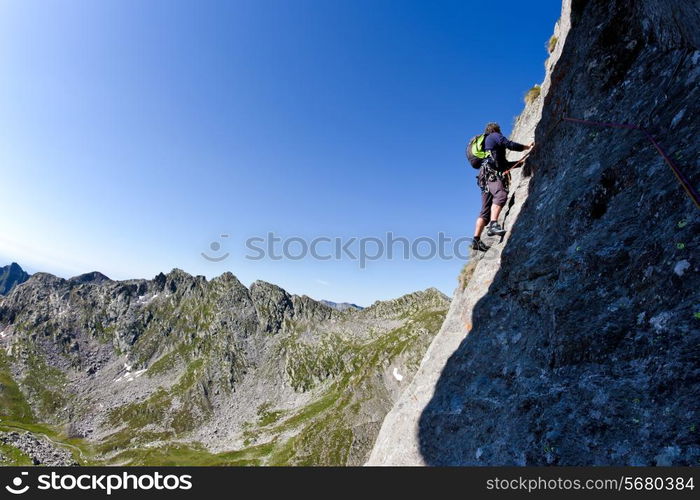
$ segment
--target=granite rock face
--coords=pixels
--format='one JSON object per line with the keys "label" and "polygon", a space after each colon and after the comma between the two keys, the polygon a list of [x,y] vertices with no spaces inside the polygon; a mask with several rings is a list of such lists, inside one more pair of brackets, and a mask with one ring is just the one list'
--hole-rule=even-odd
{"label": "granite rock face", "polygon": [[35,457],[29,444],[50,442],[73,452],[78,445],[82,464],[204,465],[269,464],[345,465],[365,462],[381,421],[410,378],[444,318],[449,299],[433,288],[361,310],[339,311],[308,297],[294,295],[273,284],[257,281],[248,289],[229,272],[210,281],[177,269],[149,280],[114,281],[99,273],[90,273],[67,280],[39,272],[0,299],[0,431],[31,430],[39,436],[14,435],[0,443],[0,452],[9,457]]}
{"label": "granite rock face", "polygon": [[538,145],[514,184],[505,223],[509,231],[503,242],[472,261],[465,271],[466,286],[457,290],[443,327],[432,343],[412,383],[386,417],[368,463],[374,465],[401,464],[460,465],[698,465],[700,458],[700,315],[698,311],[700,214],[654,147],[639,131],[592,127],[560,121],[561,116],[638,125],[646,128],[697,187],[700,182],[698,147],[700,87],[700,7],[693,1],[565,1],[555,35],[559,36],[538,101],[527,107],[515,127],[514,138],[534,139]]}

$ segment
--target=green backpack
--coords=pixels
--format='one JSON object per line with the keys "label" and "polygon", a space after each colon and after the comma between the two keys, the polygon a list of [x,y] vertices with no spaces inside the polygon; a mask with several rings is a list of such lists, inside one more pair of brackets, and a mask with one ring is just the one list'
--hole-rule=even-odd
{"label": "green backpack", "polygon": [[471,139],[466,149],[466,155],[469,162],[473,168],[478,169],[480,168],[484,159],[491,156],[490,151],[484,150],[484,143],[485,139],[488,134],[480,134]]}

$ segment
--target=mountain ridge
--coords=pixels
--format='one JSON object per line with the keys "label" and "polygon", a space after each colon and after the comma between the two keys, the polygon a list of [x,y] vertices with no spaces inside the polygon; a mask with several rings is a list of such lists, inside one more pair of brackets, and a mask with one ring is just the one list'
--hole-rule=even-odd
{"label": "mountain ridge", "polygon": [[[39,272],[0,300],[0,384],[5,394],[15,394],[0,414],[0,433],[42,428],[45,434],[80,443],[83,458],[73,456],[79,463],[166,464],[210,463],[215,464],[359,464],[365,460],[383,415],[411,376],[430,338],[436,333],[447,309],[447,298],[435,290],[418,292],[362,310],[341,312],[308,297],[291,294],[273,284],[258,280],[246,288],[232,273],[225,273],[211,280],[176,269],[148,279],[114,281],[96,272],[65,279]],[[37,442],[33,437],[12,442]]]}

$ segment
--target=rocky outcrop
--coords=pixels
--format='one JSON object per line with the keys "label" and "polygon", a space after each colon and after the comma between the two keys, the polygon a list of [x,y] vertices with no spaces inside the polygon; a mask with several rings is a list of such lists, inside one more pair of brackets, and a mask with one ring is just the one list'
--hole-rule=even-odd
{"label": "rocky outcrop", "polygon": [[700,416],[700,326],[695,295],[700,286],[696,249],[700,241],[700,216],[653,145],[638,131],[594,128],[559,121],[562,116],[645,126],[671,157],[697,185],[700,180],[697,145],[700,60],[698,25],[700,13],[694,1],[566,1],[555,34],[558,38],[539,100],[526,108],[513,133],[516,139],[535,139],[538,145],[521,174],[515,177],[509,209],[503,214],[510,233],[483,256],[475,257],[465,272],[465,287],[457,290],[441,332],[434,339],[412,383],[386,417],[368,464],[491,465],[696,465],[700,459],[700,438],[696,427]]}
{"label": "rocky outcrop", "polygon": [[8,266],[0,267],[0,295],[6,295],[16,286],[24,282],[29,278],[29,274],[24,271],[17,263],[13,263]]}
{"label": "rocky outcrop", "polygon": [[38,439],[29,432],[0,432],[0,444],[14,448],[31,460],[32,465],[53,466],[69,466],[78,465],[72,456],[71,452],[51,442],[48,438],[44,437]]}
{"label": "rocky outcrop", "polygon": [[0,426],[40,428],[48,424],[57,434],[85,440],[84,463],[145,464],[357,464],[365,462],[381,421],[412,374],[444,318],[449,299],[433,288],[362,310],[342,312],[305,296],[292,295],[276,285],[259,281],[247,288],[229,272],[210,281],[177,269],[149,280],[114,281],[97,272],[66,280],[38,272],[0,302]]}

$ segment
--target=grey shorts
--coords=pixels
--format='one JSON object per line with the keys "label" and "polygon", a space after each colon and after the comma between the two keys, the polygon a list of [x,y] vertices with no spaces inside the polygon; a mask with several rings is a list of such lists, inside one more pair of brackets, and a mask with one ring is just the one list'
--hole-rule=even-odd
{"label": "grey shorts", "polygon": [[479,217],[489,222],[492,203],[498,206],[503,206],[507,203],[508,192],[505,188],[501,179],[487,183],[488,188],[488,192],[482,192],[482,203],[481,210]]}

